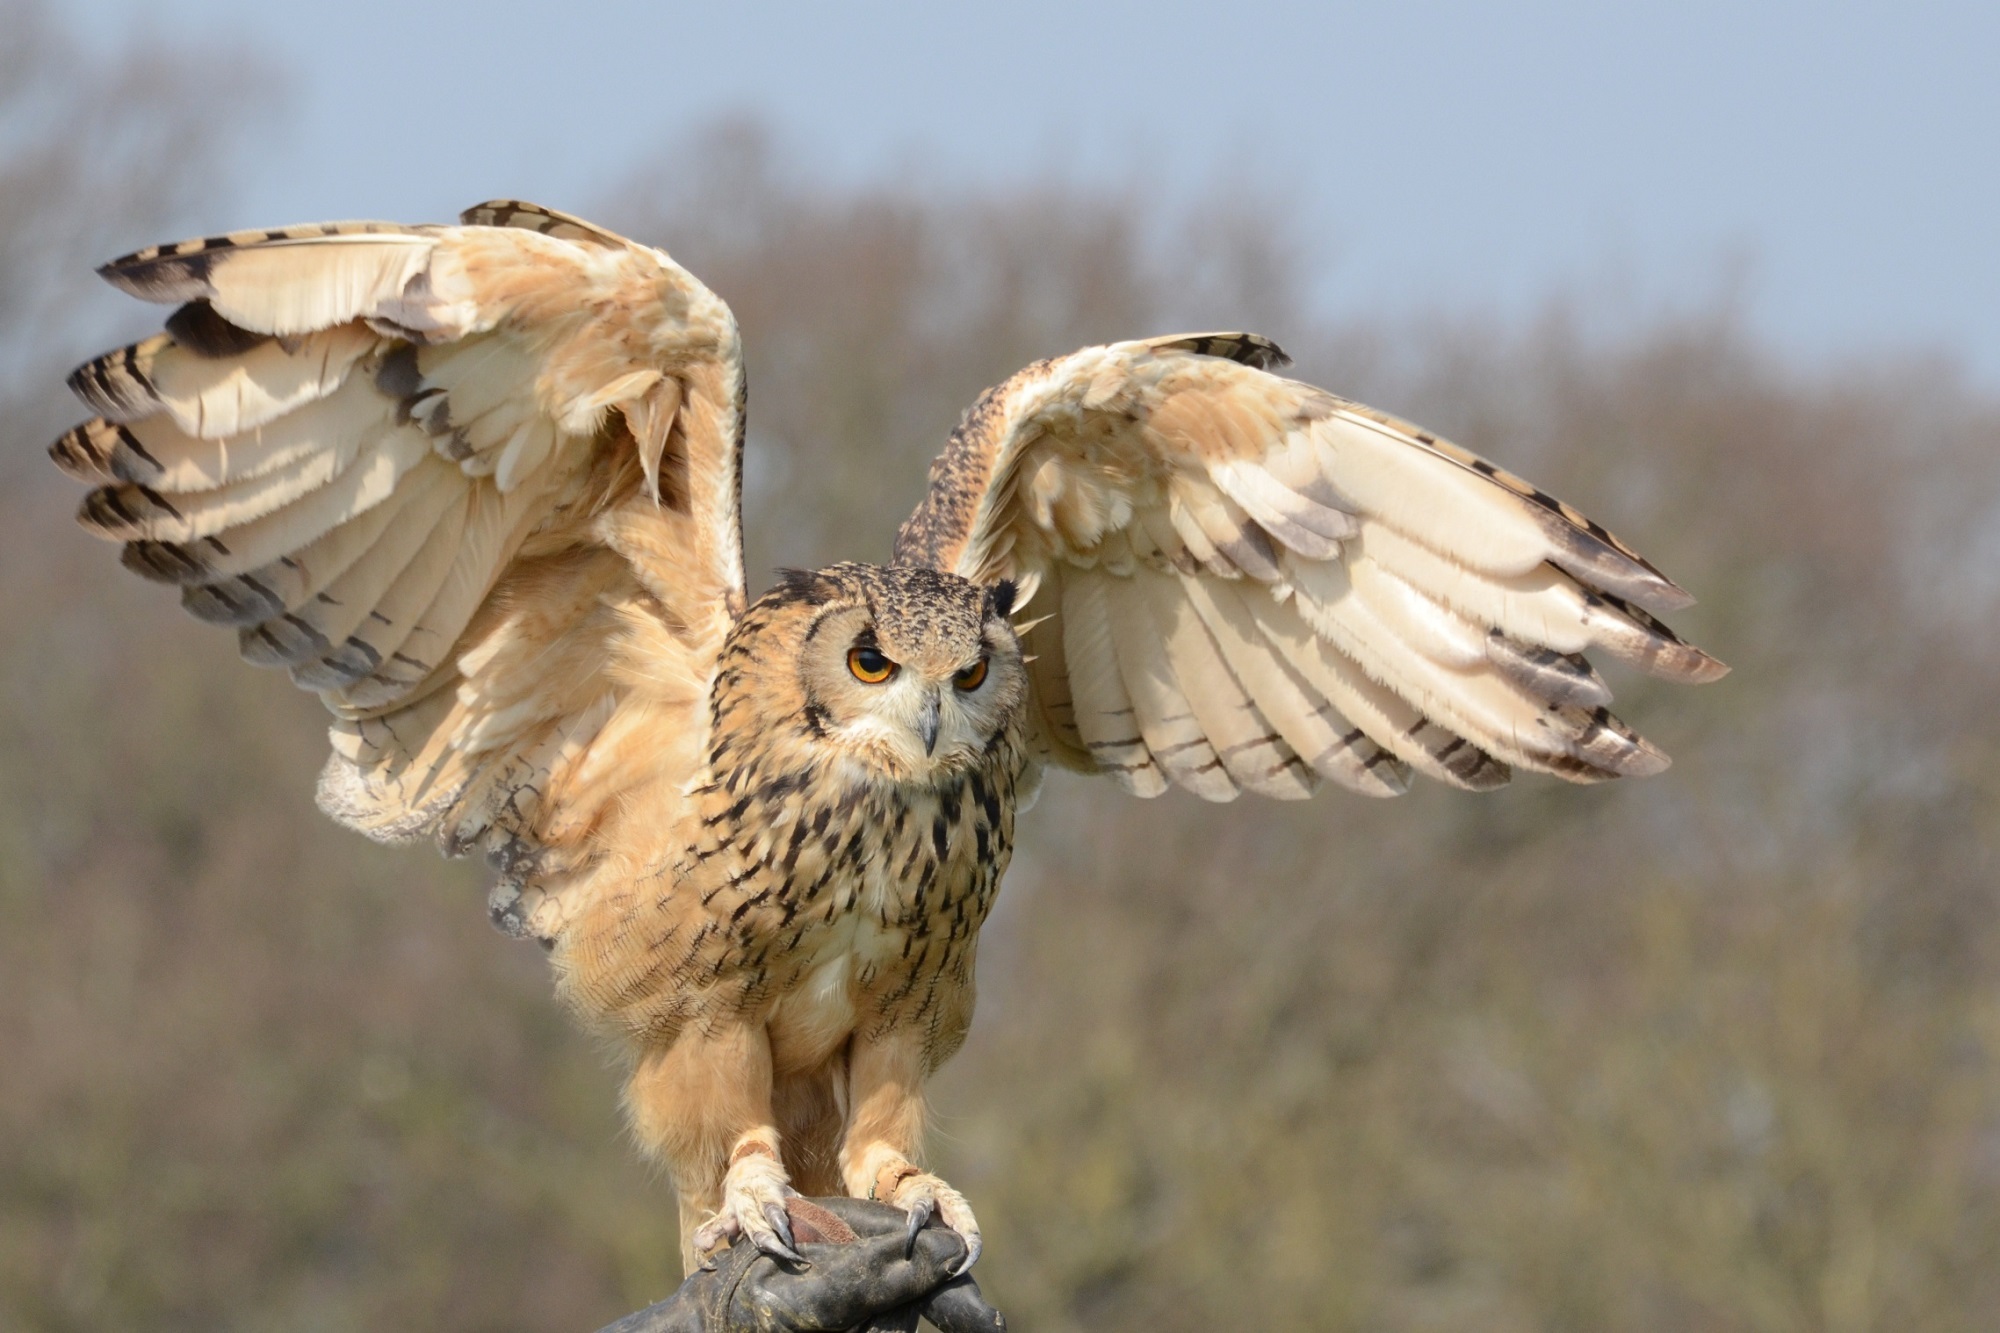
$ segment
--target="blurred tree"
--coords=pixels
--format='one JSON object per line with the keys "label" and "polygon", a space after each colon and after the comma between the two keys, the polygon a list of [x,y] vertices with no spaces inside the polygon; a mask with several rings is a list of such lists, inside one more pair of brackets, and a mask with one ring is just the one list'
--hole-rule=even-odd
{"label": "blurred tree", "polygon": [[[1934,365],[1878,365],[1807,375],[1775,362],[1723,311],[1601,325],[1560,309],[1534,328],[1317,326],[1295,302],[1308,249],[1287,236],[1284,206],[1232,187],[1201,207],[1062,180],[991,194],[899,182],[842,190],[815,179],[751,123],[726,124],[635,174],[602,219],[667,246],[734,304],[750,344],[752,569],[881,554],[959,410],[1031,357],[1170,327],[1250,326],[1279,337],[1309,378],[1444,429],[1606,518],[1705,599],[1686,626],[1738,672],[1693,696],[1612,682],[1680,766],[1630,789],[1531,783],[1480,799],[1432,789],[1383,805],[1329,793],[1306,807],[1132,801],[1099,784],[1054,780],[987,937],[981,1022],[941,1084],[940,1166],[972,1194],[990,1238],[981,1280],[1024,1328],[1755,1329],[1985,1328],[2000,1299],[2000,903],[1995,902],[1995,539],[2000,523],[2000,409]],[[84,336],[79,275],[177,216],[226,155],[190,53],[92,66],[34,10],[12,8],[0,64],[0,208],[0,384],[12,386],[0,510],[0,910],[0,1325],[32,1329],[587,1329],[666,1292],[676,1265],[670,1199],[632,1167],[600,1060],[554,1010],[541,957],[483,926],[478,870],[368,846],[311,810],[322,719],[284,680],[256,673],[75,531],[37,449],[60,424],[48,354]]]}

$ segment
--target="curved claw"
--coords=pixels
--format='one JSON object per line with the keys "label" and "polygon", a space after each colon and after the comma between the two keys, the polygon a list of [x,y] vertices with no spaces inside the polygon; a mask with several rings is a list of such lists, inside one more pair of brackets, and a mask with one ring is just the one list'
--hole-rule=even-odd
{"label": "curved claw", "polygon": [[934,1204],[929,1198],[917,1200],[909,1209],[906,1240],[906,1258],[913,1255],[918,1234],[934,1213]]}
{"label": "curved claw", "polygon": [[958,1235],[966,1247],[966,1254],[951,1276],[957,1277],[969,1270],[982,1252],[980,1228],[964,1196],[936,1176],[921,1172],[904,1179],[895,1190],[891,1201],[907,1214],[906,1255],[913,1254],[919,1232],[933,1221]]}
{"label": "curved claw", "polygon": [[760,1251],[806,1267],[810,1266],[799,1253],[777,1236],[766,1234],[752,1235],[752,1240]]}
{"label": "curved claw", "polygon": [[983,1245],[982,1238],[979,1232],[975,1231],[968,1236],[961,1233],[962,1238],[966,1241],[967,1253],[961,1264],[952,1272],[951,1277],[956,1278],[967,1273],[976,1261],[982,1251]]}
{"label": "curved claw", "polygon": [[787,1210],[782,1203],[766,1203],[761,1210],[764,1217],[771,1225],[773,1235],[754,1237],[759,1249],[780,1256],[797,1263],[804,1263],[802,1256],[796,1252],[794,1235]]}

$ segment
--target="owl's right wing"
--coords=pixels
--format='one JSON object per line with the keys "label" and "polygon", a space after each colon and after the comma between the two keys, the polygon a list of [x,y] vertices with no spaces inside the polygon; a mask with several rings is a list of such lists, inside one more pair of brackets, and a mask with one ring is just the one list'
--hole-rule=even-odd
{"label": "owl's right wing", "polygon": [[1581,782],[1659,771],[1667,759],[1606,710],[1611,693],[1582,654],[1591,649],[1675,681],[1711,681],[1726,669],[1652,617],[1693,600],[1608,531],[1525,481],[1416,427],[1270,371],[1285,360],[1274,344],[1249,334],[1190,334],[1095,347],[1031,366],[979,399],[932,468],[929,494],[897,535],[896,561],[950,570],[982,584],[1010,578],[1026,611],[1035,742],[1047,761],[1110,774],[1135,794],[1154,795],[1174,784],[1216,801],[1244,792],[1302,798],[1322,776],[1374,796],[1401,792],[1412,770],[1464,788],[1497,786],[1518,766]]}
{"label": "owl's right wing", "polygon": [[145,250],[105,265],[101,274],[130,295],[178,305],[164,333],[81,366],[70,384],[99,416],[63,436],[50,451],[63,470],[94,484],[79,518],[94,534],[124,543],[126,567],[179,588],[197,618],[237,628],[244,658],[285,669],[336,714],[319,803],[336,818],[382,841],[433,839],[450,854],[481,848],[508,872],[494,910],[502,926],[547,934],[543,892],[600,854],[607,821],[649,788],[668,800],[703,761],[708,684],[721,643],[744,601],[738,494],[742,420],[740,346],[728,307],[663,253],[534,205],[498,201],[468,210],[459,226],[337,224],[245,233]]}

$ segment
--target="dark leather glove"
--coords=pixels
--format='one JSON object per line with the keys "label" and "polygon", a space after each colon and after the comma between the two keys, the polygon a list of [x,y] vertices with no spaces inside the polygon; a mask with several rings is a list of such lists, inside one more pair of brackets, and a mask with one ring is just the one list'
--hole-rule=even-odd
{"label": "dark leather glove", "polygon": [[787,1206],[803,1265],[776,1259],[741,1239],[692,1276],[668,1299],[608,1325],[598,1333],[825,1333],[859,1328],[869,1333],[904,1333],[915,1330],[921,1317],[944,1333],[996,1333],[1006,1327],[1002,1315],[985,1301],[971,1276],[950,1277],[966,1252],[957,1234],[933,1225],[909,1237],[905,1212],[887,1205],[848,1198],[792,1199]]}

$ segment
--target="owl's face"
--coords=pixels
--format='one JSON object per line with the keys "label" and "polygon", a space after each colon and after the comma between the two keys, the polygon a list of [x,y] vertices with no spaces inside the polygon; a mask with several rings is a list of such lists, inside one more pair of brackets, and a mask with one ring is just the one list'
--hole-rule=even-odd
{"label": "owl's face", "polygon": [[974,767],[1020,712],[1028,683],[1019,643],[1007,616],[1012,600],[1011,585],[984,588],[955,576],[926,569],[845,565],[818,572],[820,602],[800,647],[799,662],[807,722],[819,741],[874,778],[903,782]]}

